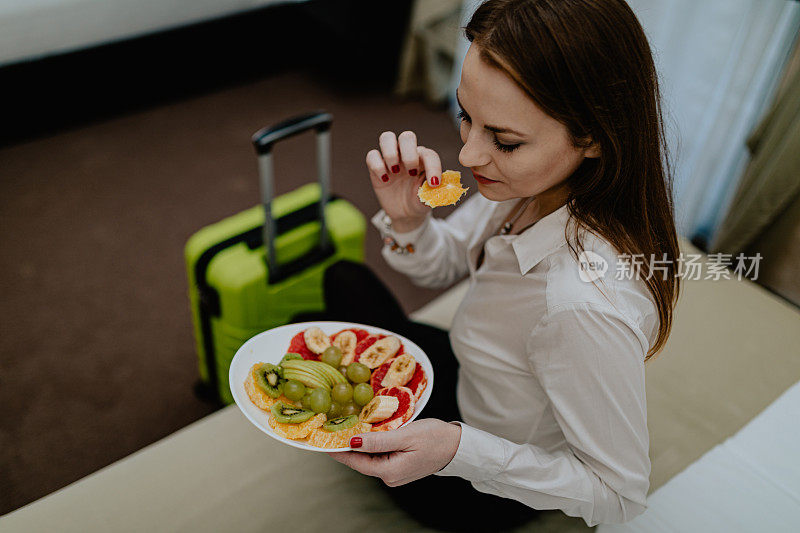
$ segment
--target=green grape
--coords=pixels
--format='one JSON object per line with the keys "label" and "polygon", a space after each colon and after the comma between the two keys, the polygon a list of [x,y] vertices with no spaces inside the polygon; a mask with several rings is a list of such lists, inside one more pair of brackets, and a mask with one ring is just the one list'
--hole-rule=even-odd
{"label": "green grape", "polygon": [[301,406],[305,409],[311,409],[310,398],[312,393],[314,389],[306,388],[306,392],[301,400]]}
{"label": "green grape", "polygon": [[325,349],[321,357],[321,361],[337,369],[341,362],[342,356],[342,352],[340,348],[336,346],[330,346]]}
{"label": "green grape", "polygon": [[302,399],[305,395],[306,391],[306,388],[304,384],[296,380],[290,380],[283,384],[283,394],[289,399],[293,401],[297,401]]}
{"label": "green grape", "polygon": [[342,406],[342,412],[341,416],[345,417],[347,416],[358,415],[362,409],[353,402],[349,402]]}
{"label": "green grape", "polygon": [[353,387],[348,383],[338,383],[333,386],[331,397],[332,396],[332,400],[343,405],[353,399]]}
{"label": "green grape", "polygon": [[369,381],[371,375],[371,371],[367,366],[363,364],[358,362],[354,362],[349,365],[347,371],[347,377],[351,382],[356,383],[363,383]]}
{"label": "green grape", "polygon": [[331,406],[326,415],[327,416],[327,420],[331,420],[342,416],[342,405],[334,402]]}
{"label": "green grape", "polygon": [[310,395],[309,402],[310,408],[316,413],[326,413],[331,407],[331,397],[328,391],[322,388],[318,388],[313,390]]}
{"label": "green grape", "polygon": [[374,393],[373,389],[369,384],[365,383],[360,383],[355,386],[353,393],[353,397],[354,401],[357,405],[363,406],[370,402],[374,398]]}

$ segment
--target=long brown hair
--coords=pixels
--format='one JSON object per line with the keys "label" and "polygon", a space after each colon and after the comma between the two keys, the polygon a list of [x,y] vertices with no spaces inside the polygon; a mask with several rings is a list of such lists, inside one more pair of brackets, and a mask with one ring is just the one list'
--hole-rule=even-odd
{"label": "long brown hair", "polygon": [[[673,310],[680,289],[680,281],[677,275],[679,252],[671,193],[671,176],[662,117],[657,76],[650,48],[643,30],[635,15],[624,0],[489,0],[479,6],[464,30],[469,41],[478,45],[483,60],[507,73],[545,112],[565,125],[575,146],[584,147],[596,142],[602,155],[596,159],[586,159],[568,180],[569,196],[567,204],[573,223],[574,235],[566,237],[573,254],[583,249],[578,229],[582,227],[603,237],[624,254],[645,256],[640,272],[654,300],[660,320],[657,339],[646,355],[645,362],[662,349],[671,330]],[[659,275],[651,270],[651,257],[659,261]]]}

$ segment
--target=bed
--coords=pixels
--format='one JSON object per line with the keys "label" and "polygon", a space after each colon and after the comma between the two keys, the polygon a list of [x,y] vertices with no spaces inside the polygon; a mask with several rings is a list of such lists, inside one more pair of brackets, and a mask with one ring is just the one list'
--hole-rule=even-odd
{"label": "bed", "polygon": [[799,381],[732,437],[719,444],[657,490],[649,498],[647,512],[625,524],[597,526],[598,533],[681,533],[691,531],[715,533],[766,531],[773,533],[797,532],[800,513],[800,458],[797,444],[800,439],[800,383]]}

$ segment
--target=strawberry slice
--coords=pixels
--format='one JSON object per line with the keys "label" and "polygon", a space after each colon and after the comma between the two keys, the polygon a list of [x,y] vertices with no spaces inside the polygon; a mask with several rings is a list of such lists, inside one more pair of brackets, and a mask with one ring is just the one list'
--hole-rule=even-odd
{"label": "strawberry slice", "polygon": [[355,349],[355,354],[354,361],[359,361],[361,354],[368,348],[378,340],[384,336],[382,335],[368,335],[367,337],[359,341]]}
{"label": "strawberry slice", "polygon": [[391,365],[394,359],[394,358],[388,360],[382,365],[373,371],[370,380],[370,384],[372,387],[375,394],[382,388],[381,384]]}
{"label": "strawberry slice", "polygon": [[320,355],[313,352],[307,347],[304,336],[305,329],[294,336],[291,341],[287,353],[296,353],[301,355],[306,360],[320,360]]}
{"label": "strawberry slice", "polygon": [[331,343],[340,334],[346,331],[350,331],[356,334],[357,342],[360,342],[367,338],[370,335],[368,331],[363,329],[350,328],[348,329],[344,329],[336,333],[331,336]]}
{"label": "strawberry slice", "polygon": [[[380,334],[371,334],[365,329],[348,328],[340,331],[331,336],[331,342],[341,333],[345,331],[353,331],[356,335],[358,344],[356,345],[354,361],[358,361],[362,353],[379,339],[386,337],[386,335]],[[305,341],[304,335],[305,329],[295,335],[291,341],[287,353],[298,353],[306,360],[320,360],[321,356],[315,353],[308,348]],[[401,342],[401,347],[395,355],[395,357],[404,353],[404,348]]]}
{"label": "strawberry slice", "polygon": [[428,384],[428,379],[421,365],[417,363],[415,372],[409,382],[405,386],[411,390],[414,394],[416,401],[419,401]]}

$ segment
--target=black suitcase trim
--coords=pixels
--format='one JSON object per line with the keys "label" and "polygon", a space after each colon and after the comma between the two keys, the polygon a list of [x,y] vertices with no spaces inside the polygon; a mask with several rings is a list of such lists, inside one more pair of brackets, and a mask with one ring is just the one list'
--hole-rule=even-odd
{"label": "black suitcase trim", "polygon": [[[235,245],[243,242],[252,250],[264,244],[263,233],[263,225],[251,229],[226,239],[204,251],[198,259],[194,267],[195,281],[199,296],[198,311],[208,382],[198,385],[198,395],[221,404],[222,400],[220,396],[211,322],[211,317],[219,317],[221,312],[219,293],[207,282],[207,269],[214,257],[222,251]],[[333,244],[323,249],[318,246],[297,259],[281,266],[278,272],[269,272],[268,284],[275,284],[333,255],[335,251]],[[285,215],[275,220],[277,236],[310,222],[318,220],[319,212],[319,200]],[[328,203],[341,198],[333,194],[328,198]],[[327,240],[332,243],[332,239]]]}

